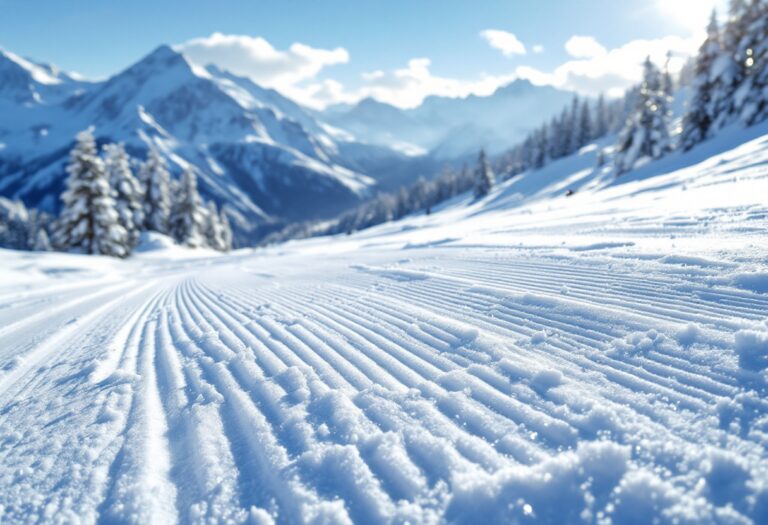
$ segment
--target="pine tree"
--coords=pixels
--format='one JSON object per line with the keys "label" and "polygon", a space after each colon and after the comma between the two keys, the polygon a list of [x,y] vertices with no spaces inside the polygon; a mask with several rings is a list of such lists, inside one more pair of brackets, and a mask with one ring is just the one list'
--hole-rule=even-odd
{"label": "pine tree", "polygon": [[576,141],[578,150],[589,143],[593,135],[592,124],[592,119],[588,101],[584,100],[581,105],[579,116],[577,136]]}
{"label": "pine tree", "polygon": [[688,150],[698,143],[704,140],[710,136],[710,129],[715,119],[714,94],[716,87],[713,81],[713,66],[721,52],[719,31],[716,13],[713,10],[707,30],[707,37],[700,48],[696,59],[693,84],[692,86],[693,94],[686,112],[683,118],[683,127],[680,139],[680,144],[683,150]]}
{"label": "pine tree", "polygon": [[170,218],[170,233],[178,243],[193,248],[205,246],[204,231],[204,224],[205,218],[201,200],[197,188],[197,179],[192,169],[186,169],[183,174],[177,189],[174,193],[175,197]]}
{"label": "pine tree", "polygon": [[575,95],[572,101],[570,110],[568,112],[568,125],[567,144],[564,156],[570,155],[580,148],[579,139],[580,139],[579,120],[579,112],[580,102],[578,97]]}
{"label": "pine tree", "polygon": [[233,235],[230,223],[228,217],[223,208],[222,209],[219,218],[219,222],[221,226],[222,232],[222,237],[223,241],[222,246],[223,247],[222,251],[230,251],[233,246]]}
{"label": "pine tree", "polygon": [[713,91],[713,99],[715,120],[713,125],[716,130],[734,121],[738,108],[735,93],[743,83],[746,76],[746,51],[742,45],[748,32],[747,5],[745,0],[731,0],[729,11],[729,19],[724,28],[721,39],[721,53],[713,68],[713,76],[716,87]]}
{"label": "pine tree", "polygon": [[549,159],[558,159],[561,151],[561,142],[562,138],[560,132],[560,122],[557,117],[553,117],[547,127],[547,144],[548,148],[547,155]]}
{"label": "pine tree", "polygon": [[546,127],[541,127],[530,134],[525,146],[529,151],[528,155],[530,167],[534,169],[539,169],[545,165],[548,157],[547,136]]}
{"label": "pine tree", "polygon": [[35,251],[50,251],[51,247],[48,235],[45,229],[39,228],[35,236],[34,243],[32,249]]}
{"label": "pine tree", "polygon": [[224,230],[215,201],[207,201],[204,225],[204,233],[207,246],[215,250],[222,251],[226,251]]}
{"label": "pine tree", "polygon": [[77,135],[77,142],[70,155],[70,162],[67,169],[69,174],[66,191],[62,194],[63,208],[57,227],[57,245],[69,250],[76,250],[89,254],[100,254],[123,257],[130,253],[126,231],[120,224],[112,193],[102,160],[98,157],[96,145],[91,128]]}
{"label": "pine tree", "polygon": [[404,186],[401,186],[398,191],[396,198],[397,199],[393,215],[395,219],[399,219],[407,215],[410,211],[410,198],[406,189]]}
{"label": "pine tree", "polygon": [[617,174],[631,170],[639,159],[646,157],[655,159],[662,156],[671,149],[668,126],[669,114],[669,101],[663,90],[660,72],[648,56],[644,65],[644,76],[637,100],[637,106],[628,119],[626,124],[620,135],[615,158],[615,166]]}
{"label": "pine tree", "polygon": [[0,247],[22,250],[27,250],[31,248],[30,243],[30,232],[33,228],[29,210],[26,207],[22,201],[10,201],[0,196]]}
{"label": "pine tree", "polygon": [[741,120],[748,125],[754,124],[768,117],[768,3],[764,0],[752,0],[745,13],[746,19],[747,31],[740,44],[739,53],[744,59],[745,79],[744,83],[735,93],[736,101],[735,101]]}
{"label": "pine tree", "polygon": [[140,179],[144,187],[145,198],[144,203],[145,228],[161,233],[169,233],[169,219],[171,207],[170,188],[171,183],[170,176],[164,160],[156,150],[152,148],[140,170]]}
{"label": "pine tree", "polygon": [[598,139],[603,137],[608,133],[609,129],[607,110],[604,96],[602,93],[598,98],[595,110],[593,132],[593,137],[591,138]]}
{"label": "pine tree", "polygon": [[474,194],[476,198],[481,198],[487,195],[493,187],[494,181],[494,176],[486,157],[484,150],[481,150],[479,155],[477,168],[475,172],[475,183]]}
{"label": "pine tree", "polygon": [[143,204],[144,192],[141,184],[131,171],[130,160],[122,144],[106,144],[103,149],[105,167],[110,184],[114,191],[119,222],[127,232],[129,245],[133,248],[138,244],[140,233],[145,223]]}
{"label": "pine tree", "polygon": [[665,95],[671,100],[674,95],[674,83],[671,72],[669,67],[672,56],[671,52],[668,51],[666,57],[662,79],[662,90]]}

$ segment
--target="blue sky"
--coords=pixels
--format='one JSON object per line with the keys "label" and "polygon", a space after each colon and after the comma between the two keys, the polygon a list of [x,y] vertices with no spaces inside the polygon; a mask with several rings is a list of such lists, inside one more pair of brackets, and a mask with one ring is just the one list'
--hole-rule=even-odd
{"label": "blue sky", "polygon": [[541,0],[535,1],[467,0],[357,0],[185,0],[110,2],[91,0],[0,0],[0,46],[13,52],[94,78],[103,78],[126,67],[161,43],[179,45],[197,38],[196,43],[181,48],[195,61],[219,61],[304,103],[317,106],[371,96],[403,106],[413,106],[429,93],[458,96],[472,92],[484,94],[518,76],[588,93],[620,90],[637,74],[638,53],[664,54],[662,48],[672,47],[681,56],[696,48],[710,8],[720,0]]}

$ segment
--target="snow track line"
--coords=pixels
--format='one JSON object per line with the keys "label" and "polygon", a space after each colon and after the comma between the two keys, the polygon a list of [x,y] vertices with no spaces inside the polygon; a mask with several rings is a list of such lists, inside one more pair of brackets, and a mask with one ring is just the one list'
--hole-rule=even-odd
{"label": "snow track line", "polygon": [[[564,436],[561,430],[554,431],[559,425],[552,422],[548,424],[543,422],[537,423],[536,421],[545,415],[534,415],[521,407],[523,411],[519,412],[507,403],[515,403],[514,399],[499,406],[498,401],[490,402],[495,394],[488,397],[491,391],[485,391],[483,398],[484,403],[474,399],[467,398],[463,400],[471,405],[476,404],[484,410],[489,411],[488,416],[493,417],[502,417],[509,421],[515,426],[524,423],[540,429],[544,435],[548,435],[550,439],[561,440]],[[443,415],[455,424],[457,417],[461,417],[454,406],[454,402],[449,399],[458,394],[450,394],[441,388],[434,386],[424,391],[426,384],[423,379],[419,379],[409,386],[421,390],[426,397],[438,400],[438,408],[443,412],[447,412]],[[361,336],[366,339],[357,339],[356,333],[348,328],[338,324],[339,318],[327,312],[314,311],[316,316],[322,316],[327,319],[326,325],[335,326],[352,341],[363,341],[372,340],[369,333],[361,332]],[[479,435],[488,441],[488,434],[482,430],[482,426],[478,426]],[[523,412],[530,416],[523,416]]]}
{"label": "snow track line", "polygon": [[[37,365],[43,361],[69,339],[80,333],[87,327],[104,315],[116,304],[120,303],[124,298],[118,297],[79,317],[42,341],[30,351],[25,354],[23,359],[17,367],[0,376],[0,398],[17,381]],[[86,301],[114,291],[129,287],[124,284],[114,288],[90,295],[81,300],[74,301],[73,304],[81,304]],[[144,287],[134,291],[130,294],[140,293]]]}
{"label": "snow track line", "polygon": [[[476,402],[495,413],[503,416],[516,424],[522,424],[536,431],[557,443],[564,444],[570,442],[573,437],[567,429],[571,426],[568,423],[519,403],[516,399],[508,397],[499,392],[491,385],[482,385],[479,378],[471,378],[467,376],[463,382],[466,388],[471,392],[467,399]],[[356,324],[361,335],[367,339],[381,345],[385,343],[384,339],[370,330],[368,325],[360,324],[360,321],[352,321],[354,309],[346,311],[349,325]],[[430,377],[422,375],[427,381],[433,381],[439,385],[443,382],[441,378],[450,376],[450,372],[442,372]],[[328,314],[337,322],[346,317],[342,315]],[[438,403],[442,410],[451,410],[444,404]],[[410,387],[420,388],[416,384]],[[452,417],[456,417],[456,413],[451,413]]]}
{"label": "snow track line", "polygon": [[[335,369],[331,365],[326,359],[328,354],[317,353],[317,349],[309,345],[279,324],[269,321],[266,325],[262,324],[271,339],[282,341],[287,347],[291,349],[303,365],[311,367],[329,388],[335,389],[350,390],[354,388],[353,384],[348,382],[346,378]],[[197,285],[194,290],[207,310],[216,316],[235,337],[239,337],[238,329],[242,324],[250,322],[247,318],[232,310],[228,310],[217,305],[209,290],[201,285]]]}
{"label": "snow track line", "polygon": [[[664,378],[654,379],[651,374],[635,366],[629,366],[620,361],[606,357],[584,345],[579,343],[577,334],[575,343],[568,343],[574,339],[574,334],[566,329],[558,334],[558,339],[547,339],[547,345],[561,348],[570,354],[569,359],[581,362],[586,358],[592,363],[590,367],[612,376],[613,381],[621,382],[621,377],[636,377],[638,381],[633,384],[635,388],[645,384],[650,392],[662,393],[664,389],[668,395],[692,397],[682,392],[673,392],[662,384],[669,382]],[[521,330],[517,333],[530,337],[536,334],[550,329],[553,322],[550,318],[535,319],[527,316],[532,315],[540,315],[533,308],[522,314],[503,316],[497,313],[495,319],[502,321],[496,324],[488,322],[485,317],[477,314],[472,314],[473,319],[478,323],[503,336],[503,333],[498,331],[500,327],[517,326]],[[449,311],[458,312],[453,304],[443,300],[441,295],[429,295],[422,291],[417,295],[409,291],[400,291],[404,296],[421,297],[430,296],[434,304],[441,304]],[[580,355],[580,350],[590,349],[588,354]],[[461,310],[462,315],[470,314],[465,310]],[[690,408],[698,409],[696,402]],[[487,307],[491,307],[494,303],[490,301]],[[680,402],[688,403],[681,397]]]}
{"label": "snow track line", "polygon": [[[156,293],[145,302],[143,307],[139,308],[123,326],[113,338],[108,346],[112,347],[112,350],[98,362],[89,376],[89,380],[93,383],[99,383],[109,378],[120,366],[129,347],[135,347],[137,338],[142,326],[146,321],[148,316],[156,306],[162,297],[163,292],[161,291]],[[151,281],[145,288],[150,287],[155,287],[158,281]]]}
{"label": "snow track line", "polygon": [[[496,328],[492,325],[488,324],[478,320],[477,322],[481,325],[480,326],[486,325],[490,331],[495,329]],[[613,373],[608,372],[608,377],[612,378],[614,380],[618,379],[617,378],[614,373]],[[549,355],[546,359],[552,359],[553,356]],[[467,313],[466,311],[462,311],[463,316],[464,315],[468,314]]]}
{"label": "snow track line", "polygon": [[[690,279],[677,276],[663,280],[639,281],[633,278],[629,279],[613,273],[606,277],[605,272],[592,271],[595,279],[585,279],[585,274],[591,270],[582,266],[578,266],[578,271],[558,265],[544,263],[534,266],[517,261],[512,262],[508,267],[502,267],[502,263],[484,261],[485,269],[457,269],[459,273],[456,277],[467,278],[492,283],[496,286],[516,284],[516,289],[530,291],[532,289],[548,290],[555,295],[559,293],[557,284],[551,284],[552,278],[563,277],[558,286],[566,285],[575,291],[582,290],[580,299],[592,302],[599,296],[603,304],[615,297],[626,299],[633,305],[640,301],[647,305],[656,304],[668,305],[666,312],[686,311],[694,314],[703,311],[726,318],[733,317],[733,313],[761,320],[761,308],[768,308],[768,301],[757,297],[746,297],[744,292],[739,293],[728,290],[713,291],[710,287],[705,288]],[[726,310],[717,302],[703,301],[698,293],[705,293],[716,297],[737,299],[753,303],[755,307],[732,305]],[[619,290],[612,286],[610,296],[605,293],[606,282],[610,284],[621,284]],[[684,294],[674,289],[681,286],[693,287],[688,293]],[[613,301],[614,304],[619,306],[627,302]],[[543,274],[547,274],[547,282],[540,279]],[[671,293],[677,299],[669,299]],[[659,294],[658,290],[663,290],[665,294]]]}
{"label": "snow track line", "polygon": [[[388,471],[385,466],[379,463],[377,466],[375,458],[370,460],[375,464],[369,465],[373,472],[379,472],[379,477],[390,481],[386,482],[390,485],[388,486],[396,485],[404,483],[402,479],[399,481],[392,479],[398,477],[393,473]],[[499,459],[495,459],[489,463],[497,466],[501,463],[504,463],[500,456],[494,456]],[[360,451],[360,455],[366,456],[366,449],[364,446]],[[465,453],[475,456],[474,460],[478,461],[476,453],[469,454],[465,449]],[[403,456],[402,461],[407,463],[411,460],[407,460],[407,456]],[[493,450],[489,447],[487,453],[494,454]],[[418,426],[415,420],[411,420],[414,426]],[[366,425],[361,419],[358,424]],[[358,417],[365,417],[361,411]],[[370,430],[364,435],[370,436]],[[486,465],[490,465],[487,461],[483,461]],[[461,445],[461,441],[457,444]],[[452,421],[450,425],[453,425]],[[373,428],[376,429],[375,425]],[[462,448],[461,446],[458,448]],[[413,466],[410,468],[414,468]],[[376,435],[376,433],[373,434]],[[211,317],[214,318],[216,317]]]}
{"label": "snow track line", "polygon": [[[168,438],[173,465],[170,474],[177,490],[176,505],[182,522],[193,522],[208,519],[242,521],[244,512],[240,507],[237,495],[237,471],[218,416],[218,404],[205,402],[205,393],[199,389],[200,382],[198,373],[185,355],[179,352],[175,345],[190,344],[173,319],[178,317],[181,284],[158,319],[158,384],[169,427]],[[197,457],[199,461],[191,462],[186,460],[191,457]]]}
{"label": "snow track line", "polygon": [[176,488],[171,479],[171,454],[167,441],[168,423],[161,400],[156,368],[157,350],[157,318],[152,318],[144,325],[141,340],[141,348],[137,357],[137,372],[141,380],[136,386],[136,393],[125,430],[125,440],[116,460],[109,490],[101,509],[101,517],[109,520],[119,520],[131,523],[168,523],[178,521],[178,512],[175,505]]}
{"label": "snow track line", "polygon": [[[222,414],[224,418],[224,428],[235,448],[244,447],[243,451],[234,453],[241,467],[251,465],[246,471],[241,468],[241,476],[249,480],[253,492],[250,498],[250,504],[256,504],[264,508],[269,508],[271,499],[277,503],[277,512],[281,522],[293,523],[316,517],[327,511],[329,502],[324,502],[310,489],[302,485],[292,467],[288,452],[282,445],[275,432],[277,428],[259,411],[259,406],[241,386],[223,361],[203,360],[201,364],[211,384],[223,395]],[[209,331],[214,328],[208,321],[216,322],[216,316],[206,317],[193,311],[195,302],[186,293],[189,317]],[[184,286],[189,293],[190,285]]]}
{"label": "snow track line", "polygon": [[126,283],[121,283],[108,288],[99,290],[95,292],[77,297],[78,298],[57,305],[51,308],[41,310],[34,314],[9,324],[0,328],[0,338],[4,337],[26,327],[42,320],[56,313],[63,312],[78,305],[89,301],[97,297],[108,294],[127,287]]}

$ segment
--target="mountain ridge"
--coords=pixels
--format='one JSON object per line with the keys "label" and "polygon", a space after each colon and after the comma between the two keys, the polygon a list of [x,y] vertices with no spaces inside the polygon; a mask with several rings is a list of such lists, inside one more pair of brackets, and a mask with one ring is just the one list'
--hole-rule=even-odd
{"label": "mountain ridge", "polygon": [[[14,67],[21,86],[31,86],[30,95],[23,91],[0,97],[0,105],[9,109],[10,118],[0,124],[0,194],[55,212],[58,208],[57,196],[63,185],[68,151],[77,132],[93,125],[99,142],[123,142],[132,154],[141,158],[149,148],[156,148],[169,162],[175,174],[190,166],[198,173],[202,193],[226,206],[244,237],[256,237],[280,222],[333,216],[367,198],[378,184],[375,179],[350,167],[339,151],[340,132],[335,134],[296,104],[277,93],[218,69],[199,67],[165,44],[107,80],[88,84],[72,82],[38,82],[27,68]],[[49,104],[39,93],[59,83],[63,86]],[[366,145],[359,145],[360,155],[365,155]],[[394,160],[400,155],[388,152]],[[371,147],[380,156],[380,148]]]}
{"label": "mountain ridge", "polygon": [[411,149],[426,152],[441,160],[449,160],[475,154],[481,147],[493,154],[501,153],[511,145],[522,140],[526,134],[545,120],[554,116],[573,98],[574,93],[549,86],[538,86],[525,79],[517,79],[498,88],[489,96],[468,95],[464,97],[427,96],[416,108],[403,109],[367,96],[352,107],[332,106],[320,115],[334,125],[350,131],[358,139],[404,151]]}

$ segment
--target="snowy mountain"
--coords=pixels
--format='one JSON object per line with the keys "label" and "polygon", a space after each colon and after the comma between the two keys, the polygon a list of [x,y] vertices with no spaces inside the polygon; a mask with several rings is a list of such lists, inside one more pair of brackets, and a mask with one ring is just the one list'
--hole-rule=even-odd
{"label": "snowy mountain", "polygon": [[498,89],[490,96],[469,96],[465,98],[427,97],[418,108],[405,110],[371,99],[365,99],[352,107],[331,107],[321,115],[324,119],[336,126],[349,131],[358,139],[408,152],[428,151],[438,159],[450,159],[470,154],[475,155],[480,148],[485,148],[492,153],[499,153],[522,139],[531,130],[559,112],[573,97],[572,93],[547,86],[536,86],[526,80],[520,79]]}
{"label": "snowy mountain", "polygon": [[38,65],[7,52],[0,53],[0,107],[3,117],[0,121],[0,194],[51,211],[57,210],[68,152],[77,132],[93,125],[98,142],[124,142],[131,155],[144,157],[149,146],[157,148],[170,161],[172,170],[177,173],[190,164],[197,171],[202,193],[226,206],[235,226],[245,238],[257,238],[262,232],[287,221],[329,217],[360,202],[380,186],[375,177],[387,171],[373,167],[368,175],[366,162],[400,168],[410,162],[408,157],[387,149],[351,142],[349,135],[320,122],[302,108],[277,93],[213,67],[203,68],[193,65],[169,46],[161,46],[143,59],[104,82],[83,83],[49,66]]}
{"label": "snowy mountain", "polygon": [[572,98],[569,93],[519,80],[489,96],[458,99],[428,97],[420,107],[406,111],[368,99],[350,108],[332,108],[323,113],[311,112],[272,90],[218,68],[195,66],[169,46],[162,46],[126,69],[103,82],[86,82],[50,66],[38,64],[0,50],[0,194],[53,213],[59,209],[68,153],[78,132],[93,125],[98,143],[123,142],[133,157],[143,158],[152,146],[168,159],[176,176],[188,165],[195,168],[203,195],[224,205],[242,242],[250,242],[289,222],[329,218],[354,206],[380,191],[390,191],[436,172],[443,161],[474,153],[481,147],[500,152],[523,137],[540,120],[558,111]]}

